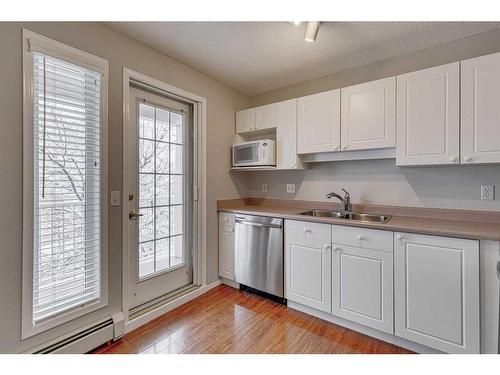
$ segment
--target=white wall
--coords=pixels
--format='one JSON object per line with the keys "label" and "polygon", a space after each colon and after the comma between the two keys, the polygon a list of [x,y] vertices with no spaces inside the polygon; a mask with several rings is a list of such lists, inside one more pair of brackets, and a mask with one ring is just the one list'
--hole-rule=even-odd
{"label": "white wall", "polygon": [[121,207],[109,208],[109,307],[21,342],[21,272],[22,250],[22,27],[28,29],[109,60],[109,190],[122,190],[122,69],[127,67],[207,98],[207,205],[208,242],[207,247],[207,278],[209,283],[218,279],[218,255],[216,199],[239,197],[239,188],[246,195],[245,187],[238,178],[232,179],[227,172],[230,167],[229,151],[234,127],[235,111],[249,105],[248,97],[208,76],[170,58],[99,23],[0,23],[0,253],[0,353],[22,351],[104,316],[121,307],[122,249]]}
{"label": "white wall", "polygon": [[[322,200],[327,192],[339,190],[344,187],[351,191],[353,202],[425,207],[459,208],[485,210],[500,210],[500,166],[470,166],[448,167],[396,168],[394,160],[336,162],[313,164],[309,170],[302,172],[280,172],[272,174],[268,172],[249,173],[250,196],[264,196],[261,192],[261,183],[269,183],[268,197],[285,199]],[[365,66],[271,91],[251,97],[251,106],[256,106],[360,83],[483,55],[500,51],[500,30],[494,30],[480,35],[404,55]],[[480,184],[496,184],[498,198],[494,201],[480,201]],[[286,182],[298,184],[296,194],[286,194]]]}
{"label": "white wall", "polygon": [[[379,160],[315,163],[307,171],[253,172],[249,184],[249,196],[258,197],[320,201],[327,201],[325,194],[332,191],[340,192],[341,187],[350,191],[353,203],[358,203],[423,207],[487,210],[500,210],[500,200],[480,201],[480,185],[497,185],[497,197],[500,192],[500,166],[465,166],[400,168],[395,166],[395,159]],[[296,194],[286,193],[286,183],[296,183]],[[268,193],[261,193],[261,183],[268,183]]]}

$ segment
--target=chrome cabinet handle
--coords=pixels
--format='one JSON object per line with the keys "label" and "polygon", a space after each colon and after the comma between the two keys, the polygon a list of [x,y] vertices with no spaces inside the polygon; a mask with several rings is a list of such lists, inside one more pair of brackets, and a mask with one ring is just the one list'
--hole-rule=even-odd
{"label": "chrome cabinet handle", "polygon": [[472,157],[469,157],[467,156],[463,158],[463,161],[466,162],[471,162],[473,160]]}
{"label": "chrome cabinet handle", "polygon": [[358,235],[357,238],[359,241],[360,241],[367,239],[363,236],[362,235]]}
{"label": "chrome cabinet handle", "polygon": [[129,211],[129,219],[134,219],[144,216],[144,214],[137,213],[133,211]]}
{"label": "chrome cabinet handle", "polygon": [[401,240],[403,239],[403,236],[401,234],[397,234],[396,237],[396,239]]}
{"label": "chrome cabinet handle", "polygon": [[454,163],[456,163],[458,160],[458,158],[454,156],[453,156],[449,158],[450,161]]}
{"label": "chrome cabinet handle", "polygon": [[499,280],[500,278],[500,261],[498,261],[497,264],[497,276]]}
{"label": "chrome cabinet handle", "polygon": [[331,248],[331,246],[329,245],[324,245],[324,249],[327,250]]}

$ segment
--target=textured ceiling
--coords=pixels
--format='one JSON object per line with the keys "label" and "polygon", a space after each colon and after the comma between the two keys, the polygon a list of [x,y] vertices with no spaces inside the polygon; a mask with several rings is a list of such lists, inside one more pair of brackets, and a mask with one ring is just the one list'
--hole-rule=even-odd
{"label": "textured ceiling", "polygon": [[500,27],[500,22],[323,22],[320,27],[317,40],[313,43],[304,41],[305,22],[297,26],[287,22],[111,22],[106,24],[116,30],[146,44],[231,86],[248,95],[253,95],[372,63],[421,49],[464,38]]}

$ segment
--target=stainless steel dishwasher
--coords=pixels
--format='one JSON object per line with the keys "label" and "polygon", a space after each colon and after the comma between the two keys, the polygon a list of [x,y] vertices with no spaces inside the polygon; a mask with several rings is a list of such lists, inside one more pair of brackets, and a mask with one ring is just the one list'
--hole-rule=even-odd
{"label": "stainless steel dishwasher", "polygon": [[235,281],[246,286],[283,298],[284,294],[283,265],[283,219],[249,215],[236,214],[235,219]]}

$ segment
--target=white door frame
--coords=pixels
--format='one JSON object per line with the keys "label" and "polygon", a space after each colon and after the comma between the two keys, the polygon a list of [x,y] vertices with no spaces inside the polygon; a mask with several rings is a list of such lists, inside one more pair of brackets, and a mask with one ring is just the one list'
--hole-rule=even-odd
{"label": "white door frame", "polygon": [[[127,191],[129,174],[129,159],[128,155],[129,135],[127,128],[130,123],[129,109],[130,87],[131,82],[139,85],[143,85],[155,91],[166,93],[173,97],[177,97],[193,104],[193,125],[195,130],[194,149],[198,186],[195,186],[193,196],[197,198],[196,239],[198,246],[194,249],[193,260],[193,284],[206,288],[206,219],[206,171],[206,125],[206,99],[202,97],[127,68],[123,68],[123,159],[122,236],[122,308],[126,323],[129,323],[129,311],[130,307],[128,293],[129,284],[128,279],[129,268],[128,223],[128,195]],[[141,325],[170,309],[155,312],[142,321],[132,326]]]}

